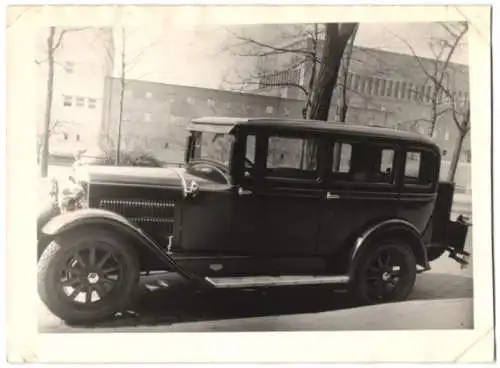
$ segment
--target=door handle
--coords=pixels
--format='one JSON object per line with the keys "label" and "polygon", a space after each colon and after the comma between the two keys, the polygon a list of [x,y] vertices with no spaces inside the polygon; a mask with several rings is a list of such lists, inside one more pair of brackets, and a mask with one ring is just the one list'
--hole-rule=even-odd
{"label": "door handle", "polygon": [[337,194],[335,194],[333,193],[327,192],[326,197],[327,200],[331,200],[338,199],[341,197]]}
{"label": "door handle", "polygon": [[244,195],[248,195],[252,194],[252,191],[248,189],[245,189],[241,187],[239,187],[238,190],[238,195],[242,196]]}

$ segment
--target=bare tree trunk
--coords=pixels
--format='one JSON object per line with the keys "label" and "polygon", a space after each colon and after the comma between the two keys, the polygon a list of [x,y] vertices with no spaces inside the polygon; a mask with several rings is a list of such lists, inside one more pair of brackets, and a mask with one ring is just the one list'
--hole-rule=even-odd
{"label": "bare tree trunk", "polygon": [[125,29],[122,29],[122,43],[121,64],[120,87],[119,115],[118,128],[117,140],[116,157],[116,165],[119,166],[120,162],[121,141],[123,120],[123,107],[124,103],[125,81]]}
{"label": "bare tree trunk", "polygon": [[[327,121],[328,119],[333,91],[336,85],[343,54],[349,39],[357,27],[357,23],[330,23],[326,25],[326,30],[323,51],[321,59],[321,64],[312,94],[312,98],[310,114],[310,119],[315,120]],[[306,167],[310,169],[315,168],[316,164],[315,160],[317,149],[316,144],[308,144],[306,147]]]}
{"label": "bare tree trunk", "polygon": [[468,132],[468,130],[465,130],[459,129],[459,135],[453,154],[450,166],[448,173],[448,177],[447,180],[450,181],[454,181],[456,172],[461,154],[463,143]]}
{"label": "bare tree trunk", "polygon": [[43,139],[42,143],[41,166],[41,177],[47,177],[48,173],[49,149],[50,130],[51,118],[51,113],[53,94],[54,70],[54,45],[55,27],[50,27],[49,34],[47,41],[48,51],[48,67],[47,86],[46,107],[45,111]]}
{"label": "bare tree trunk", "polygon": [[345,50],[342,64],[343,70],[343,82],[341,90],[339,107],[338,114],[338,121],[345,123],[347,116],[348,106],[347,89],[347,85],[349,73],[350,64],[354,43],[358,28],[358,24],[352,34],[347,45]]}
{"label": "bare tree trunk", "polygon": [[328,23],[326,27],[324,46],[321,65],[315,87],[313,92],[310,119],[327,121],[328,119],[332,96],[337,80],[343,54],[348,41],[355,29],[358,23]]}

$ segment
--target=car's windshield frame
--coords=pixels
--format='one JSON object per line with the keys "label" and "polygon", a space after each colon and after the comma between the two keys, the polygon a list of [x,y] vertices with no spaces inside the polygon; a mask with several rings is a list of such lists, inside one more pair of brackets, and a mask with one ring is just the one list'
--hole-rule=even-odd
{"label": "car's windshield frame", "polygon": [[[237,138],[231,133],[220,133],[202,130],[197,131],[191,131],[190,133],[188,145],[187,163],[195,161],[213,162],[223,166],[229,169],[231,164],[234,147]],[[201,151],[208,146],[203,147],[203,143],[207,143],[207,135],[210,141],[209,150],[215,148],[216,142],[227,137],[231,140],[226,145],[226,151],[222,154],[222,158],[214,157],[213,153],[206,155],[201,152]]]}

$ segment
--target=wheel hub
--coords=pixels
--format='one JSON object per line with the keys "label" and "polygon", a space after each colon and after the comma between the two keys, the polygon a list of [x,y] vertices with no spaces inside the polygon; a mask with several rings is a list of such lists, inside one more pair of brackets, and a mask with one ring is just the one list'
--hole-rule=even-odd
{"label": "wheel hub", "polygon": [[383,281],[387,281],[391,278],[391,274],[388,272],[384,272],[382,275],[382,279]]}
{"label": "wheel hub", "polygon": [[95,284],[99,281],[99,277],[100,278],[98,274],[94,272],[89,272],[87,276],[87,280],[89,283],[90,284]]}

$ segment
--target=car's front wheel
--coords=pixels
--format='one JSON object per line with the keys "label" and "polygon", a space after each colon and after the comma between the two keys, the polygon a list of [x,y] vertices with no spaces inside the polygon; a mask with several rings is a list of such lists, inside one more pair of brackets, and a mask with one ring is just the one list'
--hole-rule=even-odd
{"label": "car's front wheel", "polygon": [[401,242],[393,241],[387,241],[380,244],[374,244],[366,249],[360,256],[356,263],[356,267],[354,271],[351,287],[357,302],[361,304],[374,304],[399,301],[405,300],[413,290],[416,279],[416,261],[414,253],[409,245]]}
{"label": "car's front wheel", "polygon": [[52,241],[43,252],[38,264],[38,292],[41,299],[51,312],[69,324],[91,324],[110,317],[126,307],[134,293],[138,284],[139,274],[139,266],[133,246],[124,239],[111,231],[91,229],[83,229],[76,231],[70,231]]}

